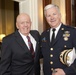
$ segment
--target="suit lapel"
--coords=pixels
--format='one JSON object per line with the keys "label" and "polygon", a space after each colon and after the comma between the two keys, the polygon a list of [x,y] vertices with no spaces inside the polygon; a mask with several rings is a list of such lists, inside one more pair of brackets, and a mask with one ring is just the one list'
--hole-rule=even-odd
{"label": "suit lapel", "polygon": [[25,50],[25,49],[29,51],[28,48],[25,43],[18,31],[15,32],[15,37],[18,44]]}
{"label": "suit lapel", "polygon": [[[17,42],[24,50],[29,52],[31,55],[31,53],[28,48],[21,36],[17,30],[15,33],[15,38]],[[36,44],[36,49],[35,47],[36,50],[34,51],[39,51],[38,50],[39,45],[38,47],[39,43],[39,39],[38,36],[37,36],[31,31],[30,33],[34,39],[35,39],[37,43]],[[36,54],[37,52],[34,53]]]}
{"label": "suit lapel", "polygon": [[46,35],[45,35],[47,42],[47,43],[50,47],[50,29],[48,29]]}

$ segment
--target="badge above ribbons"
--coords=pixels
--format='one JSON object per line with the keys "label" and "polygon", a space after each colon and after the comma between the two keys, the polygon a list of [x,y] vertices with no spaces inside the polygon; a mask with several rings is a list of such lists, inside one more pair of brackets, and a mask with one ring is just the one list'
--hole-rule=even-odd
{"label": "badge above ribbons", "polygon": [[71,49],[63,50],[60,55],[60,61],[64,64],[68,66],[69,66],[73,63],[76,58],[75,48]]}

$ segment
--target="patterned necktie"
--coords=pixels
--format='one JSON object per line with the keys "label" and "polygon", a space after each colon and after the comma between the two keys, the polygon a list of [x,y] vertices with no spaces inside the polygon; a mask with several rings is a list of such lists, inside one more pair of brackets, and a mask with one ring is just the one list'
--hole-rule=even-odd
{"label": "patterned necktie", "polygon": [[32,44],[29,36],[27,36],[29,48],[30,48],[30,51],[32,54],[33,59],[35,55],[33,47],[33,44]]}
{"label": "patterned necktie", "polygon": [[52,35],[51,44],[54,42],[55,36],[55,31],[56,29],[55,28],[51,30],[53,31]]}

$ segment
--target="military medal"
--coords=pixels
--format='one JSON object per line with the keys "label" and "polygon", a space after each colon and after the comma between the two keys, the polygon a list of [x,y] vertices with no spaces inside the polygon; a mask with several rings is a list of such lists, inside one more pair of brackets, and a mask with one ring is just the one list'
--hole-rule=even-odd
{"label": "military medal", "polygon": [[68,40],[70,36],[70,32],[69,31],[65,31],[63,35],[65,41],[69,41]]}
{"label": "military medal", "polygon": [[67,41],[68,39],[68,37],[64,37],[64,40]]}

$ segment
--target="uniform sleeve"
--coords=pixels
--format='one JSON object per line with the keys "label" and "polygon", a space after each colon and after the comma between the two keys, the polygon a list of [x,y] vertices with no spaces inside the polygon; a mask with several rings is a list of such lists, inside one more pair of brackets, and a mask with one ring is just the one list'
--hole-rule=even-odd
{"label": "uniform sleeve", "polygon": [[[66,75],[68,74],[71,74],[71,73],[76,73],[76,59],[74,60],[73,64],[70,66],[68,68],[64,69],[64,71],[66,73]],[[75,47],[75,51],[76,51],[76,29],[74,29],[74,31],[72,31],[73,32],[71,40],[72,40],[72,45],[73,45],[73,47]],[[76,53],[76,52],[75,52]]]}

